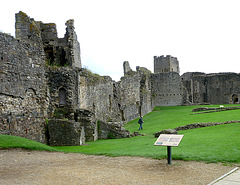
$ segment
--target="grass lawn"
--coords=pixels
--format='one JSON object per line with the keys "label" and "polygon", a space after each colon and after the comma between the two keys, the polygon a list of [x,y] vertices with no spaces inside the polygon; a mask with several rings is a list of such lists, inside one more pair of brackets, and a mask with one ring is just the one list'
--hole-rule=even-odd
{"label": "grass lawn", "polygon": [[[208,122],[223,122],[236,120],[240,120],[240,110],[234,110],[210,113],[202,114],[190,115],[193,108],[198,106],[177,106],[175,107],[156,107],[154,111],[144,116],[144,122],[143,126],[144,130],[140,132],[145,134],[145,136],[141,136],[130,138],[106,140],[100,140],[93,142],[88,142],[89,145],[76,147],[56,147],[57,149],[66,151],[67,152],[78,152],[88,154],[115,156],[138,156],[149,157],[158,159],[162,158],[166,158],[166,147],[162,146],[155,146],[153,145],[156,140],[153,135],[153,133],[166,129],[173,128],[193,123]],[[240,123],[234,123],[232,124],[215,126],[189,130],[179,132],[179,134],[183,134],[184,136],[182,141],[178,147],[172,147],[172,155],[173,159],[192,160],[214,162],[231,162],[240,163],[240,144],[239,140],[240,130]],[[125,128],[133,132],[138,130],[139,125],[137,122],[138,118],[125,125]],[[224,105],[228,107],[232,105]],[[211,108],[215,106],[207,106]]]}
{"label": "grass lawn", "polygon": [[33,150],[53,151],[60,151],[55,148],[51,147],[41,143],[34,141],[21,137],[6,135],[0,135],[0,149],[3,148],[21,148]]}
{"label": "grass lawn", "polygon": [[[81,146],[76,146],[50,147],[45,150],[50,150],[50,148],[66,152],[73,152],[97,155],[120,156],[137,156],[148,157],[157,159],[166,158],[166,153],[167,147],[161,146],[155,146],[153,145],[156,140],[153,135],[156,132],[167,129],[194,123],[207,122],[223,122],[236,120],[240,120],[240,109],[212,113],[189,115],[192,113],[192,109],[200,106],[177,106],[173,107],[157,107],[143,118],[144,122],[141,133],[145,133],[145,136],[131,137],[133,138],[118,139],[100,140],[93,142],[88,142],[89,145]],[[177,132],[184,135],[183,139],[178,147],[172,147],[172,158],[174,159],[203,161],[214,162],[229,162],[240,163],[240,144],[239,140],[240,130],[240,123],[231,123],[233,124],[222,125],[189,130]],[[22,147],[26,148],[26,139],[18,143],[10,144],[14,141],[7,141],[11,139],[9,138],[2,140],[5,136],[0,136],[0,147]],[[137,122],[138,118],[125,125],[125,128],[131,132],[138,131],[139,124]],[[217,105],[211,105],[210,107],[217,107]],[[228,107],[233,105],[224,105]],[[24,142],[24,146],[20,143]],[[30,148],[34,149],[34,145]]]}

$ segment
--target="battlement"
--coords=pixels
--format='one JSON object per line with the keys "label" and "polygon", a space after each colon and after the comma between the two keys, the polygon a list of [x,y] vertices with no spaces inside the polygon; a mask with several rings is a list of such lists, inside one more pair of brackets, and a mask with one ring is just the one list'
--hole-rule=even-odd
{"label": "battlement", "polygon": [[159,57],[158,56],[154,56],[154,73],[158,73],[175,72],[180,73],[179,66],[179,62],[177,58],[175,57],[170,56],[172,55],[167,55],[166,57],[163,55]]}

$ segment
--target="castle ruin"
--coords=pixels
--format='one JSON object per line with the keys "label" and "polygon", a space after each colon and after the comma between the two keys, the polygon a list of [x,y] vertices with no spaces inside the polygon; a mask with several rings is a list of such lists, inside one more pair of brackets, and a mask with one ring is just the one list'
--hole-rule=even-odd
{"label": "castle ruin", "polygon": [[31,18],[23,12],[19,11],[16,15],[16,38],[0,32],[0,134],[4,134],[20,136],[51,145],[81,145],[88,141],[93,141],[99,139],[129,137],[129,132],[123,128],[124,123],[149,113],[156,106],[169,106],[203,104],[234,104],[239,102],[238,97],[240,93],[240,75],[235,73],[228,73],[208,74],[196,72],[186,73],[180,76],[179,62],[174,56],[154,56],[154,73],[143,67],[136,66],[136,71],[131,69],[129,62],[123,62],[124,75],[119,82],[115,82],[108,76],[101,76],[81,67],[80,47],[74,27],[74,20],[67,20],[66,25],[66,33],[64,38],[58,38],[55,23],[46,24]]}

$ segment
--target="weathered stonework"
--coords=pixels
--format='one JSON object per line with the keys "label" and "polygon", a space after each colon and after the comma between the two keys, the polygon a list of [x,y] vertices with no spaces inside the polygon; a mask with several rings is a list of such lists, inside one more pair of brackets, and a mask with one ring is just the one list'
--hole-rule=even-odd
{"label": "weathered stonework", "polygon": [[98,121],[98,135],[99,139],[110,139],[125,138],[130,137],[130,135],[129,131],[126,131],[124,127],[122,126],[124,126],[123,122],[110,122],[106,123],[104,122]]}
{"label": "weathered stonework", "polygon": [[180,73],[179,64],[178,59],[175,57],[170,56],[172,55],[167,55],[166,57],[162,55],[162,56],[159,57],[155,56],[154,57],[154,73],[160,73],[173,72]]}
{"label": "weathered stonework", "polygon": [[119,82],[113,81],[110,77],[97,75],[81,66],[80,47],[74,27],[74,21],[71,19],[66,22],[66,33],[63,38],[58,38],[55,23],[42,23],[31,18],[19,11],[16,15],[16,38],[0,32],[0,134],[8,134],[20,136],[52,145],[80,145],[87,141],[94,141],[98,139],[130,137],[130,133],[123,128],[124,123],[149,113],[156,106],[170,106],[212,103],[212,104],[237,103],[240,93],[240,75],[233,73],[206,74],[202,73],[186,73],[180,76],[179,63],[176,57],[169,56],[154,57],[154,73],[145,68],[137,66],[135,71],[131,69],[129,62],[123,63],[124,75]]}
{"label": "weathered stonework", "polygon": [[152,97],[153,107],[158,106],[171,106],[182,105],[183,103],[183,98],[181,82],[181,78],[179,74],[175,72],[171,72],[167,73],[162,73],[154,74],[151,76],[152,90]]}
{"label": "weathered stonework", "polygon": [[47,129],[49,136],[48,140],[48,144],[51,146],[77,146],[85,144],[85,134],[84,127],[79,124],[79,122],[72,121],[68,120],[57,119],[53,119],[48,121]]}
{"label": "weathered stonework", "polygon": [[[187,74],[184,74],[183,77],[185,84],[189,84],[189,85],[185,87],[189,93],[188,98],[192,105],[193,104],[200,104],[204,103],[217,104],[234,104],[239,103],[238,99],[240,94],[240,74],[232,73],[228,73],[208,74],[201,73],[192,75]],[[190,78],[186,78],[187,75],[191,77]]]}
{"label": "weathered stonework", "polygon": [[2,33],[0,33],[0,103],[0,133],[21,136],[38,141],[45,142],[44,128],[45,126],[45,119],[47,116],[47,110],[49,102],[45,72],[46,70],[45,65],[43,48],[41,44],[34,44],[30,42],[26,42],[23,40],[17,40],[12,37]]}

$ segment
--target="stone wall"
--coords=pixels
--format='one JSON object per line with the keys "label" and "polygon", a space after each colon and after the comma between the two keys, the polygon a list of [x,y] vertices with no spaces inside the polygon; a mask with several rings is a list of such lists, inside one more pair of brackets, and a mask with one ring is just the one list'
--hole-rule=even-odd
{"label": "stone wall", "polygon": [[12,37],[2,33],[0,33],[0,107],[0,134],[8,134],[22,136],[34,140],[44,142],[45,140],[45,129],[44,131],[45,119],[47,116],[47,111],[49,100],[47,90],[47,81],[45,75],[45,64],[43,48],[41,43],[34,44],[20,40],[15,39]]}
{"label": "stone wall", "polygon": [[151,82],[151,76],[152,72],[147,69],[142,67],[137,66],[137,71],[140,75],[141,76],[140,85],[140,108],[140,116],[146,115],[147,113],[151,112],[154,107],[153,108],[152,102],[152,98],[151,89],[152,91]]}
{"label": "stone wall", "polygon": [[[74,28],[74,21],[69,19],[66,23],[66,33],[64,38],[58,38],[56,26],[54,23],[43,23],[35,20],[29,17],[23,11],[16,14],[16,39],[10,36],[1,33],[0,37],[1,47],[0,60],[0,72],[1,80],[0,93],[1,101],[0,128],[1,134],[11,134],[26,137],[38,141],[52,144],[53,145],[67,145],[67,143],[82,143],[77,141],[65,140],[58,135],[69,135],[69,138],[78,138],[83,129],[79,129],[80,127],[84,128],[85,137],[88,142],[98,138],[97,119],[103,123],[122,121],[128,121],[139,116],[139,102],[140,78],[137,77],[137,81],[133,81],[128,88],[128,80],[121,83],[116,83],[109,77],[104,77],[94,74],[87,70],[81,68],[80,47]],[[123,100],[120,96],[127,92],[129,89],[129,101]],[[64,122],[68,131],[63,131],[60,122]],[[50,119],[50,124],[46,127],[46,118]],[[105,130],[111,128],[106,125]],[[78,130],[75,134],[74,128]]]}
{"label": "stone wall", "polygon": [[84,127],[79,124],[79,122],[76,122],[72,120],[53,119],[48,121],[47,129],[49,134],[48,143],[51,146],[77,146],[85,144],[85,134]]}
{"label": "stone wall", "polygon": [[85,69],[82,69],[80,73],[79,90],[79,108],[89,110],[94,113],[96,117],[100,120],[105,122],[118,120],[120,115],[117,107],[116,102],[114,99],[115,95],[114,94],[114,89],[113,82],[111,78],[107,76],[100,76],[96,74],[94,74],[90,71]]}
{"label": "stone wall", "polygon": [[64,37],[65,38],[58,38],[57,35],[56,24],[52,23],[45,24],[41,22],[40,25],[42,41],[44,46],[44,50],[46,54],[46,59],[48,63],[48,65],[61,67],[62,65],[63,67],[70,66],[76,68],[81,68],[80,47],[80,45],[77,39],[77,36],[75,31],[74,30],[74,20],[68,20],[66,23],[67,28],[66,29],[66,33]]}
{"label": "stone wall", "polygon": [[151,77],[152,97],[152,107],[159,106],[173,106],[182,105],[183,103],[183,99],[181,83],[181,78],[179,74],[175,72],[168,72],[170,73],[166,73],[152,74]]}
{"label": "stone wall", "polygon": [[53,67],[49,66],[46,75],[48,80],[48,84],[50,97],[49,116],[53,115],[54,112],[56,108],[63,107],[67,109],[72,110],[74,113],[74,109],[78,108],[79,98],[78,90],[79,80],[79,73],[78,69],[76,69],[69,67]]}
{"label": "stone wall", "polygon": [[76,122],[77,122],[84,128],[85,136],[86,141],[96,141],[98,138],[97,121],[96,117],[95,117],[94,113],[88,110],[77,109],[74,117]]}
{"label": "stone wall", "polygon": [[20,12],[16,14],[16,21],[15,25],[16,29],[16,38],[22,40],[29,42],[33,42],[35,44],[41,44],[44,48],[45,53],[46,55],[46,59],[49,65],[65,66],[69,66],[81,68],[80,47],[75,30],[74,25],[74,20],[72,19],[68,20],[65,25],[66,25],[66,33],[64,38],[58,38],[57,35],[56,23],[43,23],[40,21],[36,21],[29,17],[25,13],[20,11]]}
{"label": "stone wall", "polygon": [[193,104],[209,103],[208,102],[207,93],[206,84],[206,80],[205,76],[201,75],[199,76],[194,76],[192,80],[191,81],[191,99]]}
{"label": "stone wall", "polygon": [[42,44],[40,22],[37,22],[32,19],[25,13],[21,11],[19,13],[15,14],[15,21],[16,19],[15,26],[15,31],[16,39],[23,40],[30,42],[34,42],[36,44]]}
{"label": "stone wall", "polygon": [[141,78],[140,75],[137,74],[137,75],[130,77],[131,76],[126,77],[122,77],[120,82],[118,82],[118,94],[117,92],[118,100],[118,105],[121,113],[122,119],[122,121],[128,122],[129,121],[138,117],[139,117],[140,113],[139,111],[140,105],[140,82]]}
{"label": "stone wall", "polygon": [[[232,73],[207,74],[199,73],[199,75],[196,74],[191,76],[192,77],[187,79],[189,80],[184,81],[185,86],[184,87],[191,93],[189,96],[189,100],[194,104],[210,103],[211,104],[218,104],[239,103],[238,98],[240,94],[240,87],[239,89],[240,83],[240,74]],[[187,84],[191,84],[189,85],[187,87]],[[185,77],[182,79],[186,79]]]}
{"label": "stone wall", "polygon": [[200,72],[188,72],[184,73],[182,76],[181,74],[182,81],[190,81],[193,77],[198,76],[204,76],[207,74]]}
{"label": "stone wall", "polygon": [[130,137],[130,134],[128,130],[125,130],[123,122],[110,122],[106,123],[104,122],[98,121],[98,135],[99,139],[111,139],[126,138]]}
{"label": "stone wall", "polygon": [[130,69],[125,75],[119,82],[115,82],[109,77],[104,77],[94,74],[89,71],[85,69],[81,69],[80,75],[79,92],[79,109],[86,109],[94,112],[96,117],[100,120],[104,122],[118,122],[120,121],[127,122],[140,116],[148,113],[152,110],[151,97],[151,88],[149,79],[150,75],[150,71],[146,69],[142,68],[138,68],[138,72],[135,72]]}
{"label": "stone wall", "polygon": [[166,57],[162,55],[162,56],[159,57],[155,56],[154,57],[154,73],[158,73],[175,72],[180,73],[179,64],[178,59],[175,57],[170,56],[172,55],[167,55]]}
{"label": "stone wall", "polygon": [[206,78],[206,82],[207,96],[207,100],[209,103],[216,104],[223,104],[234,103],[238,103],[238,100],[237,102],[233,102],[232,100],[233,95],[237,95],[237,98],[240,94],[240,74],[232,73],[218,73],[220,74],[211,75],[207,75]]}

